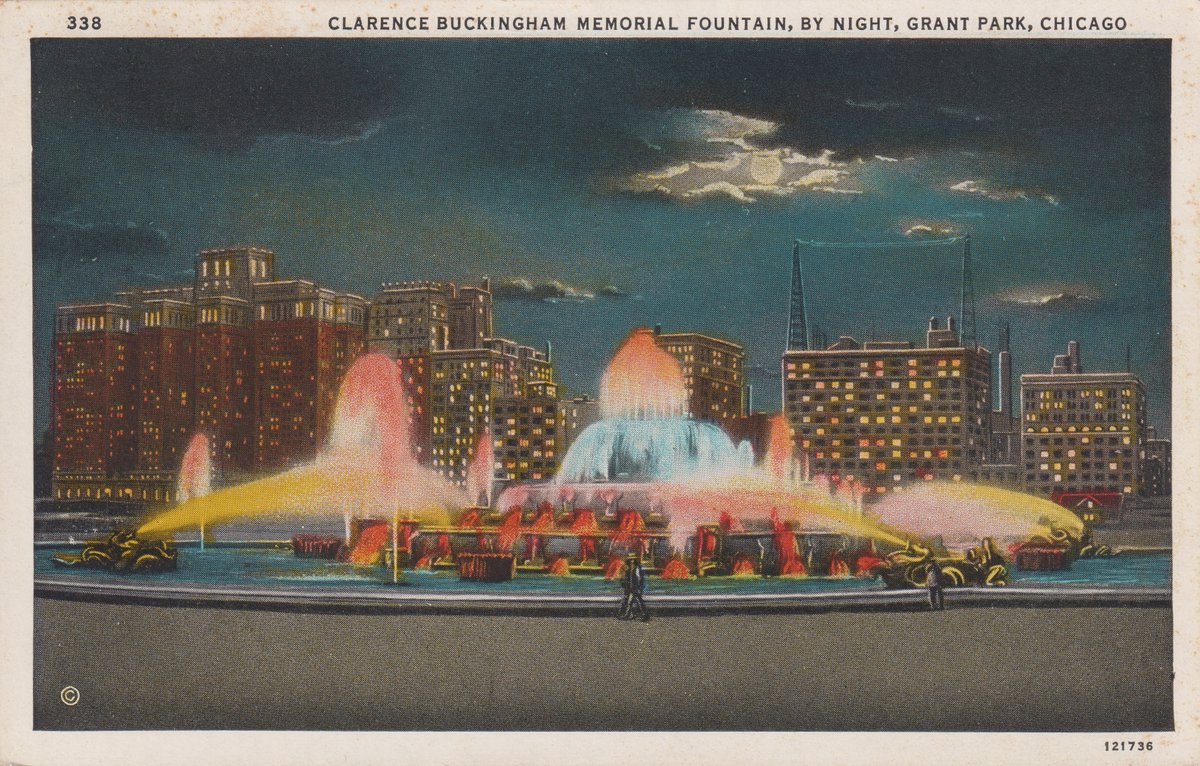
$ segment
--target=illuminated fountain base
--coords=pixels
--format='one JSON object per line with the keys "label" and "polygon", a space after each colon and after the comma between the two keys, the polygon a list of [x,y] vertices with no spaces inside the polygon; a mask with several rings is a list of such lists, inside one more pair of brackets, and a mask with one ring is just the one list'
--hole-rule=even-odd
{"label": "illuminated fountain base", "polygon": [[945,555],[935,556],[931,549],[913,545],[902,550],[892,552],[870,570],[872,574],[878,574],[889,588],[927,588],[930,569],[936,560],[941,572],[939,582],[943,587],[986,586],[1002,586],[1007,584],[1009,579],[1009,568],[991,538],[985,538],[980,545],[969,550],[963,555]]}
{"label": "illuminated fountain base", "polygon": [[163,541],[151,541],[139,539],[132,530],[118,529],[109,534],[107,538],[87,541],[79,554],[63,553],[55,554],[52,560],[56,566],[69,567],[75,566],[125,574],[148,574],[175,571],[177,567],[177,551],[175,546]]}

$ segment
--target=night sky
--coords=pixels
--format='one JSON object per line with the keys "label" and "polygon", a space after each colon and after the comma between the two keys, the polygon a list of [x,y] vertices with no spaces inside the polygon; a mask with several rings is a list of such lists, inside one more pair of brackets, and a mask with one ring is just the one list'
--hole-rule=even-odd
{"label": "night sky", "polygon": [[[950,233],[972,234],[980,341],[994,349],[998,321],[1011,321],[1016,372],[1044,372],[1069,339],[1080,339],[1085,370],[1124,370],[1126,345],[1148,389],[1151,424],[1170,434],[1169,41],[366,41],[33,41],[35,415],[38,433],[47,425],[54,304],[104,298],[123,286],[187,283],[197,248],[252,242],[275,250],[278,272],[373,296],[383,280],[492,278],[498,290],[496,333],[531,345],[554,344],[557,378],[574,393],[594,393],[605,360],[631,327],[661,323],[667,331],[698,330],[727,336],[747,346],[757,408],[779,407],[779,360],[786,334],[792,239],[910,244]],[[957,314],[959,249],[937,246],[805,251],[809,316],[828,336],[920,340],[928,316]]]}

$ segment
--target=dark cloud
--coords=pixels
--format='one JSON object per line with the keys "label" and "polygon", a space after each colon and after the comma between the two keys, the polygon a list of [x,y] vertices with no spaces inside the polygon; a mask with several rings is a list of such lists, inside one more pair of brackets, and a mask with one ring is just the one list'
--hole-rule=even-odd
{"label": "dark cloud", "polygon": [[[89,41],[41,39],[33,42],[34,105],[84,105],[115,121],[192,136],[234,140],[288,132],[330,139],[354,134],[422,98],[438,98],[466,119],[456,123],[451,143],[484,128],[527,125],[535,115],[541,126],[602,152],[613,149],[606,134],[625,117],[613,107],[721,109],[781,123],[776,140],[810,154],[826,148],[861,156],[934,146],[1012,147],[1033,141],[1044,132],[1067,135],[1080,124],[1115,126],[1169,119],[1169,41],[1074,41],[1069,44],[1014,41],[697,41],[438,41],[302,40],[155,40]],[[525,131],[492,148],[503,153],[546,143],[546,133]]]}
{"label": "dark cloud", "polygon": [[293,133],[331,140],[361,132],[369,124],[396,108],[404,89],[402,72],[380,46],[360,40],[352,47],[333,46],[318,40],[264,41],[250,45],[234,40],[164,40],[70,41],[38,39],[32,45],[35,114],[65,108],[85,108],[115,124],[161,131],[237,148],[262,136]]}
{"label": "dark cloud", "polygon": [[68,259],[81,264],[125,260],[132,258],[152,260],[166,255],[169,250],[169,239],[165,231],[152,225],[129,222],[120,224],[110,223],[87,223],[64,218],[57,218],[34,225],[34,257],[44,258],[67,253]]}

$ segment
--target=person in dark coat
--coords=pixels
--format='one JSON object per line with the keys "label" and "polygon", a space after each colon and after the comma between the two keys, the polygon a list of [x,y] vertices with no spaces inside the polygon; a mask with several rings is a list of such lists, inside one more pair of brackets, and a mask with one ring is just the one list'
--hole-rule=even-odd
{"label": "person in dark coat", "polygon": [[644,598],[646,575],[639,556],[632,554],[627,559],[622,575],[623,601],[618,615],[618,619],[640,619],[648,622],[649,617]]}
{"label": "person in dark coat", "polygon": [[930,563],[927,573],[926,582],[929,593],[929,604],[931,610],[943,610],[943,591],[941,581],[941,568],[936,560]]}

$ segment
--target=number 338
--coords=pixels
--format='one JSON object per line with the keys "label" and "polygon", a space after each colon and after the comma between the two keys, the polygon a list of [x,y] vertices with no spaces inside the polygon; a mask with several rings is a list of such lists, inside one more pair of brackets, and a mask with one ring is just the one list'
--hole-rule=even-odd
{"label": "number 338", "polygon": [[101,28],[101,19],[99,16],[89,17],[81,17],[69,16],[67,27],[70,30],[95,30]]}

